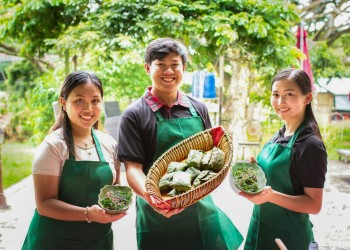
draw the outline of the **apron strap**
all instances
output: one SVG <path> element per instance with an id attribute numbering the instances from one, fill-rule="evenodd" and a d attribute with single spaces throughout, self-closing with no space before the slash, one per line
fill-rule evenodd
<path id="1" fill-rule="evenodd" d="M 193 117 L 199 117 L 198 113 L 196 111 L 191 103 L 190 104 L 190 111 Z"/>
<path id="2" fill-rule="evenodd" d="M 105 159 L 103 153 L 102 148 L 97 137 L 95 131 L 94 133 L 94 129 L 92 129 L 92 134 L 95 144 L 96 148 L 100 161 L 105 162 Z"/>
<path id="3" fill-rule="evenodd" d="M 189 96 L 184 95 L 183 99 L 186 101 L 189 106 L 190 111 L 193 117 L 199 117 L 199 116 L 192 104 L 189 98 L 187 97 Z"/>
<path id="4" fill-rule="evenodd" d="M 160 113 L 159 109 L 154 112 L 157 117 L 158 122 L 159 121 L 163 121 L 164 119 Z"/>
<path id="5" fill-rule="evenodd" d="M 288 148 L 289 146 L 289 148 L 293 146 L 298 136 L 301 131 L 305 126 L 304 121 L 298 128 L 292 137 L 289 141 L 287 145 Z"/>

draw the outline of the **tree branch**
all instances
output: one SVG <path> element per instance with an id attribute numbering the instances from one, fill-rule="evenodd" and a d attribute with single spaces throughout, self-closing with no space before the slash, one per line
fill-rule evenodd
<path id="1" fill-rule="evenodd" d="M 337 32 L 333 35 L 330 38 L 327 42 L 328 46 L 332 45 L 341 35 L 345 34 L 350 32 L 350 28 L 343 30 L 339 32 Z"/>
<path id="2" fill-rule="evenodd" d="M 10 55 L 18 56 L 18 54 L 19 50 L 17 48 L 7 45 L 3 43 L 0 43 L 0 52 Z"/>
<path id="3" fill-rule="evenodd" d="M 48 68 L 54 69 L 54 65 L 49 61 L 39 57 L 33 56 L 35 57 L 26 56 L 25 58 L 32 62 L 39 70 L 43 72 L 47 71 L 47 67 Z M 18 56 L 19 50 L 16 48 L 6 44 L 2 43 L 0 43 L 0 53 L 2 53 L 13 56 Z"/>

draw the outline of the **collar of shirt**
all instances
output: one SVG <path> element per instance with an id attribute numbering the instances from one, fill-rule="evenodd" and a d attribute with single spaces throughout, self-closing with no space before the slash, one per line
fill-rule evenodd
<path id="1" fill-rule="evenodd" d="M 151 92 L 152 86 L 148 87 L 143 97 L 152 110 L 154 112 L 158 110 L 164 106 L 168 109 L 172 108 L 170 107 L 159 99 L 159 98 L 152 94 Z M 173 106 L 176 105 L 180 105 L 189 108 L 189 105 L 185 94 L 183 94 L 179 89 L 178 92 L 177 100 L 174 104 Z"/>
<path id="2" fill-rule="evenodd" d="M 311 127 L 312 126 L 306 125 L 300 132 L 300 133 L 296 140 L 298 142 L 303 140 L 308 137 L 312 135 L 314 135 L 314 133 Z M 287 136 L 285 137 L 284 135 L 286 128 L 284 124 L 281 129 L 279 129 L 278 135 L 276 139 L 275 137 L 275 142 L 280 143 L 288 143 L 288 142 L 292 136 L 292 135 Z"/>

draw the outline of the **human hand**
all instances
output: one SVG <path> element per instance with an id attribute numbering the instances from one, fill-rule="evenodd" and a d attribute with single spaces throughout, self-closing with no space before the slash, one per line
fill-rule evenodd
<path id="1" fill-rule="evenodd" d="M 254 157 L 250 157 L 250 163 L 253 163 L 257 164 L 257 162 L 255 158 Z"/>
<path id="2" fill-rule="evenodd" d="M 156 212 L 162 215 L 167 218 L 171 218 L 170 217 L 183 211 L 184 209 L 185 208 L 176 209 L 172 209 L 172 206 L 168 203 L 166 201 L 162 200 L 157 197 L 153 195 L 149 195 L 148 193 L 144 195 L 145 199 Z"/>
<path id="3" fill-rule="evenodd" d="M 271 187 L 269 186 L 265 186 L 267 187 L 263 188 L 262 192 L 261 192 L 257 194 L 249 194 L 242 192 L 238 193 L 243 196 L 255 204 L 258 205 L 262 204 L 266 202 L 270 201 L 270 198 L 273 191 Z"/>
<path id="4" fill-rule="evenodd" d="M 155 208 L 153 207 L 156 212 L 162 215 L 167 218 L 171 218 L 170 217 L 183 211 L 184 209 L 185 208 L 171 209 L 163 209 Z"/>
<path id="5" fill-rule="evenodd" d="M 117 221 L 118 220 L 125 216 L 128 213 L 110 214 L 109 214 L 103 209 L 98 205 L 92 205 L 88 210 L 88 217 L 90 221 L 96 222 L 104 224 Z"/>

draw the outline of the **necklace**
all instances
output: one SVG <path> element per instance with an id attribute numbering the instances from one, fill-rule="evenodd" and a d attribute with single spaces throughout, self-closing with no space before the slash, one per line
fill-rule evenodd
<path id="1" fill-rule="evenodd" d="M 91 148 L 94 144 L 94 139 L 93 141 L 92 137 L 89 138 L 84 140 L 76 138 L 75 137 L 74 144 L 79 146 L 83 148 Z"/>
<path id="2" fill-rule="evenodd" d="M 91 144 L 85 143 L 76 143 L 74 144 L 82 148 L 87 149 L 88 149 L 94 146 L 94 143 L 89 143 Z"/>
<path id="3" fill-rule="evenodd" d="M 96 150 L 95 148 L 95 144 L 93 144 L 89 146 L 88 144 L 84 144 L 84 146 L 77 144 L 74 145 L 78 148 L 78 149 L 80 153 L 78 154 L 83 154 L 81 155 L 87 154 L 90 160 L 92 160 L 92 156 Z"/>

